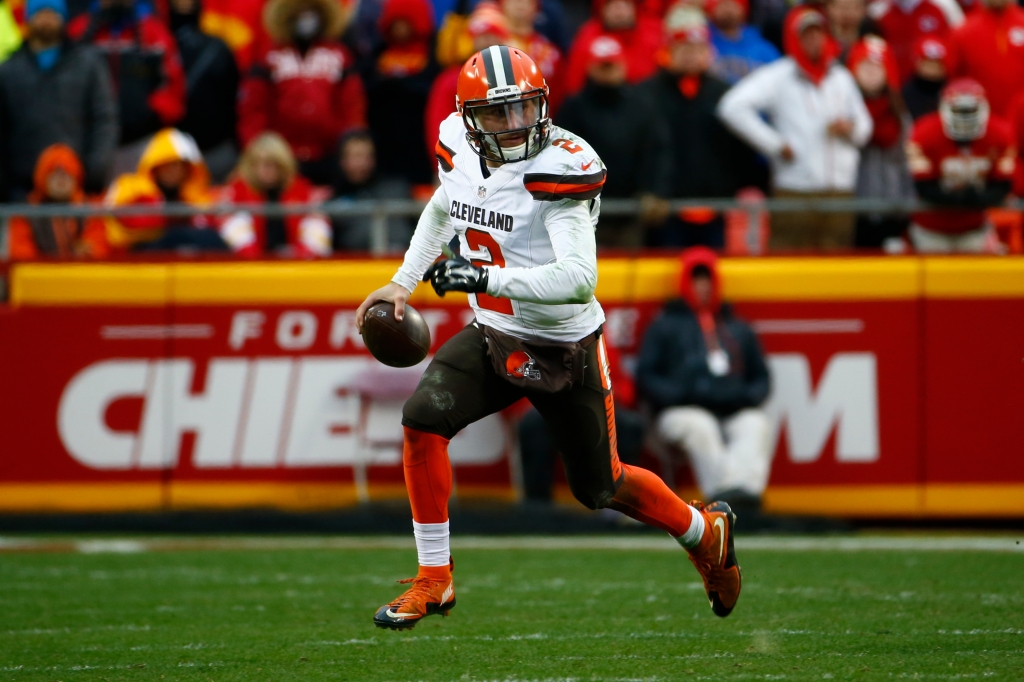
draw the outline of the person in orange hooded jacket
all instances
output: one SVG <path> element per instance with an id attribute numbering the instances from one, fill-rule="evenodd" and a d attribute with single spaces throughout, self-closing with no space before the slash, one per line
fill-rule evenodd
<path id="1" fill-rule="evenodd" d="M 43 257 L 101 257 L 108 255 L 102 219 L 94 218 L 81 219 L 68 217 L 36 218 L 14 216 L 8 222 L 8 253 L 10 260 L 31 260 Z M 34 176 L 34 188 L 28 199 L 30 204 L 65 205 L 77 205 L 85 202 L 83 165 L 73 150 L 65 144 L 54 144 L 44 150 L 37 161 Z"/>
<path id="2" fill-rule="evenodd" d="M 266 132 L 257 137 L 248 145 L 241 158 L 233 180 L 223 189 L 222 200 L 232 203 L 305 204 L 315 200 L 316 191 L 312 184 L 298 173 L 296 160 L 285 139 L 276 133 Z M 221 235 L 233 251 L 243 256 L 252 257 L 273 253 L 307 257 L 328 256 L 331 252 L 331 225 L 323 215 L 293 215 L 283 218 L 268 218 L 241 211 L 227 217 L 220 226 Z"/>
<path id="3" fill-rule="evenodd" d="M 770 380 L 762 348 L 751 326 L 733 315 L 730 307 L 722 302 L 717 256 L 707 247 L 694 247 L 682 253 L 681 298 L 668 303 L 647 329 L 641 347 L 636 374 L 638 393 L 655 412 L 657 434 L 662 440 L 685 451 L 704 497 L 727 500 L 733 507 L 757 507 L 767 485 L 773 451 L 773 426 L 762 406 L 769 394 Z"/>
<path id="4" fill-rule="evenodd" d="M 167 217 L 159 210 L 166 203 L 182 203 L 194 206 L 207 206 L 212 202 L 209 174 L 197 145 L 190 136 L 170 127 L 157 133 L 146 147 L 135 173 L 125 174 L 116 179 L 107 192 L 104 203 L 109 206 L 149 205 L 156 209 L 151 215 L 112 217 L 106 218 L 106 236 L 112 251 L 171 250 L 227 250 L 226 245 L 205 217 Z"/>

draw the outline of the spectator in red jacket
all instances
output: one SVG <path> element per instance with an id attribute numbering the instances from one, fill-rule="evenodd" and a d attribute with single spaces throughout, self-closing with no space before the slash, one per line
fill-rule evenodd
<path id="1" fill-rule="evenodd" d="M 303 175 L 318 185 L 328 183 L 332 170 L 334 152 L 341 137 L 348 131 L 366 126 L 366 99 L 362 82 L 356 72 L 354 56 L 338 39 L 349 18 L 337 0 L 270 0 L 264 10 L 264 24 L 274 43 L 258 60 L 252 72 L 243 84 L 238 104 L 240 141 L 245 146 L 264 130 L 279 132 L 293 149 Z"/>
<path id="2" fill-rule="evenodd" d="M 114 173 L 121 173 L 133 170 L 150 136 L 163 128 L 171 126 L 184 116 L 186 105 L 186 80 L 176 43 L 168 28 L 154 15 L 150 5 L 136 0 L 100 0 L 89 13 L 81 15 L 69 24 L 68 34 L 71 39 L 91 44 L 106 55 L 118 99 L 121 149 L 114 163 Z"/>
<path id="3" fill-rule="evenodd" d="M 984 0 L 983 4 L 972 11 L 963 25 L 953 33 L 951 40 L 952 60 L 955 65 L 951 76 L 972 78 L 982 85 L 987 94 L 992 113 L 998 116 L 1007 116 L 1012 98 L 1024 89 L 1024 10 L 1019 7 L 1014 0 Z"/>
<path id="4" fill-rule="evenodd" d="M 914 71 L 914 47 L 923 37 L 947 38 L 952 30 L 960 26 L 964 20 L 962 11 L 956 3 L 942 0 L 875 0 L 869 7 L 868 12 L 893 51 L 898 66 L 901 83 L 906 81 Z"/>
<path id="5" fill-rule="evenodd" d="M 428 153 L 433 160 L 438 139 L 439 126 L 456 108 L 455 102 L 458 78 L 464 64 L 458 63 L 450 66 L 440 73 L 433 83 L 427 103 L 424 119 L 424 130 Z M 511 32 L 506 17 L 494 3 L 486 1 L 480 3 L 470 16 L 467 25 L 467 30 L 472 40 L 474 52 L 496 45 L 508 44 L 511 38 Z"/>
<path id="6" fill-rule="evenodd" d="M 570 51 L 564 85 L 566 96 L 579 92 L 585 82 L 591 42 L 602 36 L 609 36 L 621 43 L 627 58 L 627 78 L 630 83 L 637 83 L 654 74 L 657 68 L 657 57 L 663 42 L 661 21 L 638 11 L 634 0 L 594 0 L 594 17 L 586 22 L 580 29 Z"/>
<path id="7" fill-rule="evenodd" d="M 910 121 L 901 94 L 898 67 L 892 51 L 886 41 L 877 36 L 867 35 L 850 50 L 846 65 L 856 81 L 873 122 L 873 133 L 868 143 L 861 151 L 855 196 L 862 198 L 898 200 L 913 198 L 914 192 L 904 152 L 904 128 Z M 858 247 L 876 248 L 884 246 L 887 240 L 899 238 L 906 228 L 906 221 L 903 217 L 880 214 L 870 214 L 858 216 L 853 244 Z"/>
<path id="8" fill-rule="evenodd" d="M 290 204 L 305 204 L 314 200 L 314 187 L 298 173 L 296 160 L 287 142 L 278 134 L 266 131 L 254 139 L 245 149 L 235 173 L 235 179 L 224 188 L 221 199 L 227 203 Z M 331 251 L 331 225 L 325 217 L 317 214 L 280 217 L 266 217 L 241 211 L 227 217 L 220 226 L 220 234 L 234 252 L 247 257 L 275 254 L 297 257 L 312 257 L 329 255 Z"/>
<path id="9" fill-rule="evenodd" d="M 938 112 L 921 118 L 916 122 L 907 150 L 910 168 L 919 197 L 942 208 L 913 214 L 909 233 L 914 247 L 921 252 L 981 252 L 997 250 L 998 244 L 992 227 L 986 220 L 985 209 L 1002 203 L 1009 192 L 1015 172 L 1016 160 L 1012 131 L 1007 121 L 991 113 L 985 90 L 973 79 L 957 79 L 943 91 Z"/>
<path id="10" fill-rule="evenodd" d="M 937 111 L 941 91 L 945 87 L 949 72 L 949 51 L 946 43 L 935 38 L 925 38 L 920 41 L 915 49 L 915 72 L 903 87 L 903 97 L 911 116 L 915 121 L 925 115 Z"/>

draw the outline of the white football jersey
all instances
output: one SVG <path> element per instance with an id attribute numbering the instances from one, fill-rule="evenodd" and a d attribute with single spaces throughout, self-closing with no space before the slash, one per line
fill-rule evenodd
<path id="1" fill-rule="evenodd" d="M 453 235 L 458 235 L 461 255 L 488 269 L 488 293 L 468 296 L 479 322 L 519 338 L 577 342 L 597 329 L 604 321 L 604 312 L 593 294 L 597 279 L 595 229 L 600 211 L 600 193 L 607 172 L 601 160 L 586 141 L 553 125 L 545 148 L 531 159 L 488 168 L 470 146 L 461 116 L 453 113 L 441 124 L 437 152 L 441 185 L 422 215 L 401 269 L 392 280 L 411 290 Z"/>

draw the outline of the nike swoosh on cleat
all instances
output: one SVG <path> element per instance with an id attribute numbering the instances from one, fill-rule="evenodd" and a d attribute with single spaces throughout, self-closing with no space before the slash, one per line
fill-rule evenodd
<path id="1" fill-rule="evenodd" d="M 392 618 L 402 618 L 400 619 L 418 617 L 421 615 L 416 613 L 409 614 L 397 613 L 388 608 L 385 615 Z"/>
<path id="2" fill-rule="evenodd" d="M 450 583 L 444 592 L 441 599 L 441 604 L 443 604 L 449 600 L 453 595 L 454 590 L 453 587 L 453 583 Z"/>
<path id="3" fill-rule="evenodd" d="M 726 527 L 725 520 L 721 517 L 717 517 L 712 525 L 719 530 L 719 556 L 718 565 L 721 566 L 724 554 L 724 538 Z"/>

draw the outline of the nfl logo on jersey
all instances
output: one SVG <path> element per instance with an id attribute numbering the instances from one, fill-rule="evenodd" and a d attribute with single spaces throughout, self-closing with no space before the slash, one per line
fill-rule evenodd
<path id="1" fill-rule="evenodd" d="M 487 191 L 486 187 L 482 186 L 478 186 L 477 193 L 477 194 L 480 199 L 484 199 L 486 197 Z"/>

